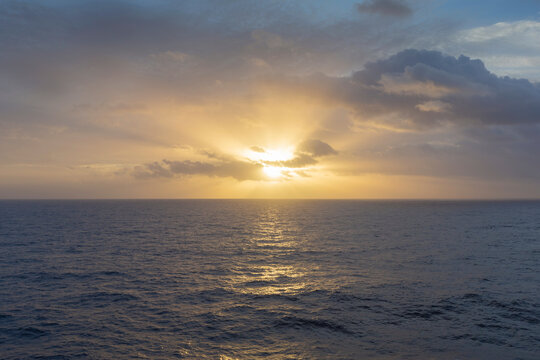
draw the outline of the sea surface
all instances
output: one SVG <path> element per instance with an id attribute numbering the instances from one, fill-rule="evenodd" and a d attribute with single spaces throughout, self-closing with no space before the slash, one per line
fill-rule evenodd
<path id="1" fill-rule="evenodd" d="M 418 201 L 184 200 L 116 201 L 0 201 L 0 359 L 532 359 L 540 359 L 540 202 Z"/>

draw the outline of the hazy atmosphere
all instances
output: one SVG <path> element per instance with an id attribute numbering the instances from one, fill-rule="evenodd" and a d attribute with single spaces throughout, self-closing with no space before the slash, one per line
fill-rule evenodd
<path id="1" fill-rule="evenodd" d="M 0 359 L 5 360 L 43 359 L 342 360 L 538 360 L 540 336 L 540 0 L 76 0 L 0 0 Z"/>
<path id="2" fill-rule="evenodd" d="M 540 2 L 532 0 L 508 1 L 379 0 L 343 1 L 6 1 L 0 2 L 0 198 L 518 198 L 540 198 Z"/>

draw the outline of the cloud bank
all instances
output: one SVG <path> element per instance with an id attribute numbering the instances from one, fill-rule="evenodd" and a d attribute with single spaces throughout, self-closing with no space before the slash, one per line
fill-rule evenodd
<path id="1" fill-rule="evenodd" d="M 318 89 L 320 94 L 328 99 L 352 108 L 360 121 L 372 120 L 404 128 L 426 128 L 450 123 L 463 125 L 472 124 L 500 125 L 535 124 L 540 123 L 540 85 L 524 79 L 497 76 L 486 69 L 482 61 L 464 56 L 455 57 L 446 55 L 436 51 L 409 49 L 398 53 L 386 59 L 368 63 L 363 70 L 355 72 L 349 77 L 334 78 L 325 76 L 314 77 L 304 80 L 308 88 Z"/>

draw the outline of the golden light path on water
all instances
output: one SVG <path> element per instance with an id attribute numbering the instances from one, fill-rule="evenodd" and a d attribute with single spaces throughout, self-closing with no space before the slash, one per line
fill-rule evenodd
<path id="1" fill-rule="evenodd" d="M 279 260 L 291 256 L 302 248 L 304 240 L 296 236 L 290 236 L 298 230 L 294 224 L 270 209 L 269 210 L 259 215 L 258 221 L 252 224 L 254 235 L 246 245 L 246 250 L 251 249 L 257 253 L 257 259 L 248 259 L 246 263 L 238 264 L 234 270 L 235 275 L 231 277 L 228 285 L 233 291 L 244 294 L 264 296 L 273 295 L 295 295 L 305 290 L 308 285 L 305 280 L 307 276 L 307 270 L 300 265 L 293 262 Z"/>

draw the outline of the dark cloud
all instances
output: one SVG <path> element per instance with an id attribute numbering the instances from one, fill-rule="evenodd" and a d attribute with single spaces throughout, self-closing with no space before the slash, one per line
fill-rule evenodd
<path id="1" fill-rule="evenodd" d="M 292 80 L 287 86 L 297 87 L 302 86 L 303 90 L 312 94 L 316 93 L 332 101 L 354 110 L 357 119 L 391 124 L 392 126 L 412 129 L 431 127 L 449 123 L 464 125 L 480 124 L 489 125 L 497 124 L 510 125 L 532 123 L 540 123 L 540 85 L 524 79 L 515 79 L 507 77 L 499 77 L 487 70 L 481 60 L 474 60 L 462 55 L 458 57 L 448 56 L 436 51 L 409 49 L 381 61 L 368 63 L 363 70 L 354 73 L 349 77 L 336 78 L 321 75 Z"/>
<path id="2" fill-rule="evenodd" d="M 257 163 L 239 160 L 213 163 L 187 160 L 183 161 L 172 161 L 164 159 L 162 162 L 155 162 L 136 167 L 133 172 L 133 176 L 143 179 L 149 178 L 169 177 L 187 175 L 203 175 L 213 177 L 231 177 L 239 181 L 250 180 L 262 180 L 266 179 L 261 170 L 263 166 Z"/>
<path id="3" fill-rule="evenodd" d="M 293 168 L 302 168 L 308 166 L 317 164 L 318 162 L 314 157 L 308 154 L 302 153 L 296 153 L 294 158 L 289 160 L 279 161 L 266 161 L 264 162 L 266 165 L 282 167 Z"/>
<path id="4" fill-rule="evenodd" d="M 145 169 L 137 169 L 135 175 L 142 178 L 147 177 L 172 177 L 173 173 L 169 168 L 158 162 L 154 162 L 145 165 Z"/>
<path id="5" fill-rule="evenodd" d="M 297 149 L 299 152 L 303 152 L 309 154 L 314 157 L 318 157 L 330 155 L 336 155 L 337 151 L 333 149 L 330 145 L 320 140 L 316 139 L 310 139 L 304 141 L 299 145 Z"/>
<path id="6" fill-rule="evenodd" d="M 396 0 L 365 0 L 365 1 L 357 5 L 357 10 L 362 13 L 370 13 L 393 16 L 403 17 L 408 16 L 412 14 L 412 10 L 404 1 Z"/>

